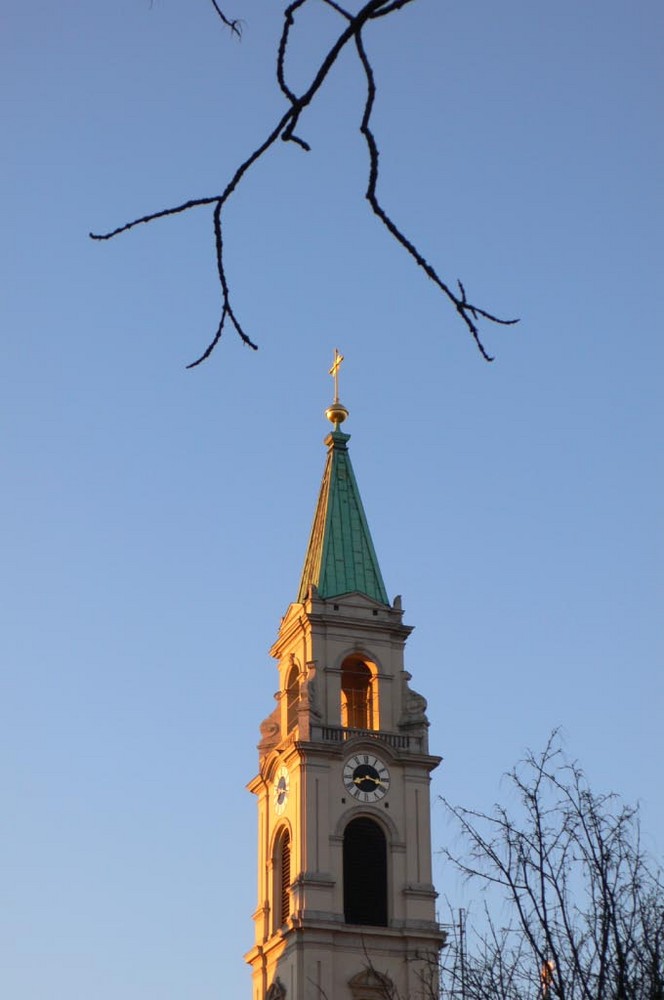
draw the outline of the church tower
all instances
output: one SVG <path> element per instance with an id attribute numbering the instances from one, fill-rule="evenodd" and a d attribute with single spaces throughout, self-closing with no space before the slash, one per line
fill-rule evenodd
<path id="1" fill-rule="evenodd" d="M 408 685 L 411 677 L 404 667 L 404 644 L 412 629 L 402 622 L 401 599 L 388 600 L 349 456 L 349 436 L 340 429 L 348 413 L 338 400 L 338 392 L 326 414 L 335 429 L 326 437 L 327 460 L 296 601 L 287 609 L 271 652 L 278 665 L 277 705 L 261 726 L 258 775 L 248 784 L 258 803 L 258 905 L 254 914 L 255 944 L 246 957 L 253 971 L 252 1000 L 429 1000 L 436 995 L 438 954 L 445 940 L 435 917 L 435 894 L 431 875 L 430 774 L 441 760 L 429 753 L 426 701 Z M 331 373 L 336 377 L 341 357 L 337 353 Z"/>

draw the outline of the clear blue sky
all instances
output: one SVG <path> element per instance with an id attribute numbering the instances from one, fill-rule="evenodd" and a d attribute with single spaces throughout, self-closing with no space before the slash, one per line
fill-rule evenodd
<path id="1" fill-rule="evenodd" d="M 484 364 L 447 304 L 388 237 L 363 203 L 366 163 L 359 133 L 361 77 L 345 58 L 300 126 L 313 151 L 280 144 L 240 189 L 227 214 L 228 262 L 237 308 L 261 351 L 252 354 L 229 332 L 207 366 L 185 372 L 217 325 L 218 305 L 209 211 L 157 224 L 100 246 L 85 235 L 192 196 L 216 193 L 284 107 L 272 81 L 280 2 L 227 0 L 247 26 L 240 45 L 225 34 L 205 0 L 65 0 L 61 3 L 2 1 L 2 321 L 0 414 L 2 562 L 0 777 L 3 804 L 0 993 L 11 1000 L 197 1000 L 250 995 L 242 953 L 251 946 L 255 892 L 255 806 L 244 784 L 255 774 L 258 723 L 271 709 L 277 674 L 266 652 L 297 585 L 323 463 L 331 351 L 344 351 L 342 398 L 350 410 L 351 453 L 389 594 L 401 593 L 414 632 L 407 653 L 414 686 L 429 698 L 432 748 L 444 756 L 433 792 L 484 809 L 501 794 L 500 774 L 558 724 L 595 786 L 642 802 L 647 844 L 664 848 L 662 645 L 663 100 L 663 6 L 654 0 L 553 3 L 421 0 L 366 36 L 380 86 L 374 126 L 383 146 L 381 196 L 445 277 L 461 277 L 482 306 L 523 317 L 518 328 L 485 330 L 495 364 Z M 320 12 L 306 19 L 292 51 L 292 78 L 304 82 L 335 24 Z M 434 844 L 451 835 L 440 807 L 435 805 Z M 438 860 L 437 888 L 449 894 L 452 882 Z"/>

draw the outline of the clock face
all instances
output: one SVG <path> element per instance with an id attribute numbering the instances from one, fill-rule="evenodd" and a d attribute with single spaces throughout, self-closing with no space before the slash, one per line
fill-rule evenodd
<path id="1" fill-rule="evenodd" d="M 358 754 L 348 759 L 343 768 L 343 781 L 347 791 L 362 803 L 373 803 L 385 796 L 389 789 L 390 783 L 390 777 L 388 768 L 379 758 L 371 754 Z"/>
<path id="2" fill-rule="evenodd" d="M 285 766 L 281 766 L 276 774 L 273 785 L 273 797 L 275 813 L 280 816 L 284 811 L 287 802 L 289 787 L 289 774 L 288 770 Z"/>

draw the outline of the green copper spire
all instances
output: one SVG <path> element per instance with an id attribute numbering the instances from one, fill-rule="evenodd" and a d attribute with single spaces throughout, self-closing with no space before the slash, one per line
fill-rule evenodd
<path id="1" fill-rule="evenodd" d="M 321 597 L 327 598 L 358 591 L 385 605 L 389 604 L 347 447 L 350 436 L 340 431 L 337 427 L 325 440 L 329 450 L 300 583 L 298 602 L 303 602 L 311 584 L 315 585 Z"/>
<path id="2" fill-rule="evenodd" d="M 357 591 L 385 605 L 389 603 L 369 530 L 347 447 L 350 436 L 338 429 L 347 414 L 335 391 L 335 402 L 325 413 L 334 424 L 334 431 L 324 440 L 328 447 L 327 459 L 298 593 L 298 603 L 304 600 L 311 585 L 316 587 L 321 597 L 328 598 Z M 341 356 L 336 352 L 334 370 L 336 377 Z"/>

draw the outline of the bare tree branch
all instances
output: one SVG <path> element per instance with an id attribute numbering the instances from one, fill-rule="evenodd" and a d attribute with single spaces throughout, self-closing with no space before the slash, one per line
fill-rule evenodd
<path id="1" fill-rule="evenodd" d="M 292 0 L 284 10 L 282 28 L 277 50 L 276 81 L 289 106 L 257 147 L 239 164 L 221 193 L 187 200 L 177 205 L 143 215 L 104 233 L 89 233 L 93 240 L 109 240 L 138 226 L 207 206 L 213 206 L 214 238 L 218 277 L 221 291 L 221 313 L 215 334 L 201 355 L 186 367 L 193 368 L 208 358 L 220 340 L 228 319 L 243 343 L 255 350 L 257 346 L 244 329 L 232 304 L 222 237 L 224 208 L 247 173 L 270 149 L 278 139 L 295 144 L 305 151 L 310 151 L 310 144 L 296 132 L 302 113 L 311 105 L 341 53 L 349 42 L 353 41 L 366 81 L 366 95 L 360 130 L 366 142 L 369 160 L 369 175 L 365 196 L 372 210 L 395 240 L 412 258 L 455 308 L 485 360 L 493 361 L 480 338 L 479 325 L 481 320 L 501 325 L 513 325 L 517 319 L 503 319 L 468 300 L 462 281 L 457 281 L 458 293 L 434 268 L 383 207 L 377 195 L 379 175 L 379 148 L 370 123 L 376 95 L 375 74 L 364 45 L 363 30 L 372 21 L 394 14 L 408 6 L 416 0 L 367 0 L 355 14 L 351 13 L 335 0 L 322 0 L 325 6 L 338 13 L 344 23 L 343 29 L 320 62 L 307 89 L 298 96 L 286 81 L 286 59 L 297 14 L 310 0 Z M 241 21 L 226 16 L 216 0 L 211 0 L 212 6 L 223 24 L 240 38 L 242 29 Z"/>

